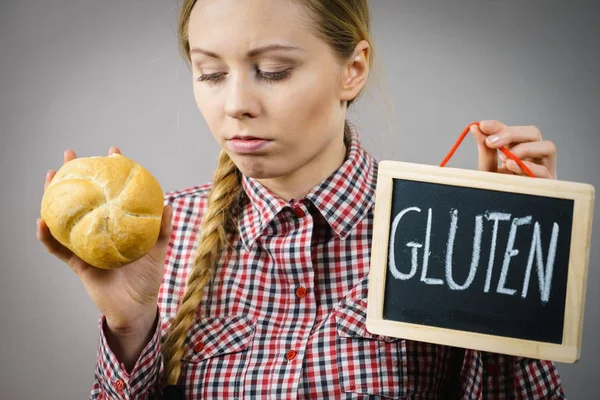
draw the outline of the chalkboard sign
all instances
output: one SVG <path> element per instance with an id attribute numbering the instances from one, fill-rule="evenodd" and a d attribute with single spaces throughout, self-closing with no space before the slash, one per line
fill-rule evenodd
<path id="1" fill-rule="evenodd" d="M 380 162 L 376 196 L 369 288 L 367 328 L 371 333 L 479 350 L 564 362 L 575 362 L 579 360 L 595 189 L 587 184 L 389 161 Z"/>

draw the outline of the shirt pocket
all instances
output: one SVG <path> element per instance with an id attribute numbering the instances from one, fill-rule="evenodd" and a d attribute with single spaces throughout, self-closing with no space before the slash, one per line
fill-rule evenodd
<path id="1" fill-rule="evenodd" d="M 397 399 L 406 394 L 407 378 L 406 341 L 402 339 L 373 334 L 366 330 L 366 301 L 358 300 L 343 304 L 336 312 L 336 322 L 337 336 L 336 340 L 337 360 L 341 388 L 342 392 L 379 396 L 385 398 Z"/>
<path id="2" fill-rule="evenodd" d="M 231 399 L 243 397 L 245 378 L 248 366 L 248 360 L 252 345 L 255 329 L 255 322 L 246 316 L 227 316 L 225 317 L 210 317 L 198 319 L 190 331 L 187 338 L 183 358 L 183 368 L 180 382 L 184 388 L 187 398 L 208 398 Z"/>
<path id="3" fill-rule="evenodd" d="M 237 353 L 247 350 L 253 339 L 255 324 L 250 318 L 243 316 L 227 316 L 225 317 L 210 317 L 198 319 L 188 334 L 184 356 L 184 360 L 191 363 L 196 363 L 216 357 L 224 355 Z"/>

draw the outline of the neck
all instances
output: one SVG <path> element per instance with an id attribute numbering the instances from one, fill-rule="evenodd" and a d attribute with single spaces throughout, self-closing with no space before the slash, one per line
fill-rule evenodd
<path id="1" fill-rule="evenodd" d="M 327 178 L 344 163 L 346 154 L 346 148 L 344 140 L 336 139 L 335 143 L 331 144 L 326 151 L 320 153 L 308 162 L 302 167 L 290 174 L 273 179 L 267 179 L 258 181 L 273 193 L 286 201 L 303 198 L 314 189 L 313 188 Z"/>

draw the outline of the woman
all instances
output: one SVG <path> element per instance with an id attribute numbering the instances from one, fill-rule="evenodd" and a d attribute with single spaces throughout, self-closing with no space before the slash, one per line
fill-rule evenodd
<path id="1" fill-rule="evenodd" d="M 180 19 L 180 43 L 185 59 L 191 63 L 195 100 L 216 140 L 223 148 L 212 183 L 167 194 L 160 238 L 150 254 L 117 270 L 107 271 L 90 267 L 53 240 L 42 220 L 38 222 L 38 236 L 50 252 L 66 262 L 80 277 L 102 315 L 96 377 L 90 398 L 131 399 L 177 396 L 188 399 L 263 398 L 521 398 L 564 398 L 559 377 L 552 362 L 490 354 L 374 335 L 365 330 L 368 269 L 377 163 L 360 145 L 359 134 L 346 119 L 346 111 L 365 86 L 373 59 L 367 0 L 327 0 L 185 0 Z M 537 177 L 554 178 L 556 151 L 551 142 L 543 141 L 537 128 L 507 126 L 497 121 L 483 121 L 472 129 L 479 148 L 479 169 L 507 173 L 522 174 L 518 166 L 506 161 L 498 170 L 497 147 L 505 145 L 526 162 Z M 65 162 L 77 156 L 71 150 L 65 151 Z M 46 177 L 47 185 L 55 173 L 51 170 Z"/>

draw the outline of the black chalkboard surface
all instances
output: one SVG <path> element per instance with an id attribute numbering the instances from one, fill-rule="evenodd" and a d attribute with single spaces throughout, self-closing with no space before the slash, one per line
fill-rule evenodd
<path id="1" fill-rule="evenodd" d="M 373 333 L 456 346 L 565 362 L 575 362 L 579 357 L 591 229 L 594 188 L 585 184 L 387 161 L 380 164 L 376 202 L 367 323 L 367 328 Z"/>

